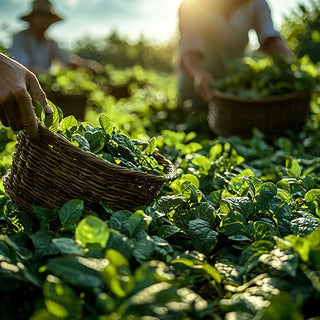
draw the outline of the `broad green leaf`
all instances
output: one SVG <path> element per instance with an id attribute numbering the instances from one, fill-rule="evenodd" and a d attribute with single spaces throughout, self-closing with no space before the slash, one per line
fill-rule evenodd
<path id="1" fill-rule="evenodd" d="M 44 229 L 50 225 L 50 223 L 56 220 L 58 220 L 59 214 L 59 210 L 57 209 L 51 210 L 53 209 L 49 209 L 42 207 L 38 206 L 34 206 L 33 209 L 33 211 L 36 216 L 40 222 L 40 225 L 41 229 Z"/>
<path id="2" fill-rule="evenodd" d="M 197 136 L 198 135 L 194 132 L 193 131 L 189 132 L 185 135 L 184 140 L 185 143 L 187 143 L 196 138 Z"/>
<path id="3" fill-rule="evenodd" d="M 304 315 L 300 311 L 300 301 L 294 301 L 289 293 L 282 292 L 277 295 L 272 297 L 270 303 L 266 308 L 261 311 L 259 318 L 261 320 L 268 320 L 272 319 L 287 320 L 287 319 L 294 320 L 303 320 L 305 319 Z"/>
<path id="4" fill-rule="evenodd" d="M 195 263 L 193 261 L 186 258 L 176 258 L 178 259 L 174 259 L 169 262 L 172 264 L 182 264 L 186 266 L 192 268 L 190 267 L 194 267 Z"/>
<path id="5" fill-rule="evenodd" d="M 244 242 L 248 241 L 251 242 L 251 239 L 248 237 L 243 235 L 238 235 L 240 234 L 236 235 L 232 235 L 227 238 L 233 241 L 240 241 L 238 242 L 246 241 Z"/>
<path id="6" fill-rule="evenodd" d="M 85 255 L 85 252 L 81 246 L 74 240 L 70 238 L 58 238 L 52 240 L 52 241 L 56 248 L 57 247 L 62 254 L 82 255 Z"/>
<path id="7" fill-rule="evenodd" d="M 257 210 L 261 210 L 263 211 L 268 210 L 269 206 L 269 203 L 272 199 L 274 197 L 277 195 L 277 189 L 276 185 L 271 182 L 266 182 L 260 187 L 256 196 L 257 205 L 256 203 Z"/>
<path id="8" fill-rule="evenodd" d="M 198 178 L 194 175 L 190 174 L 185 174 L 171 183 L 171 187 L 176 193 L 181 194 L 182 192 L 182 191 L 181 187 L 183 183 L 188 182 L 189 182 L 196 186 L 196 188 L 199 188 L 200 183 Z"/>
<path id="9" fill-rule="evenodd" d="M 44 122 L 45 117 L 45 113 L 42 106 L 38 100 L 34 100 L 36 101 L 33 101 L 33 104 L 36 117 L 38 118 L 40 122 Z"/>
<path id="10" fill-rule="evenodd" d="M 81 319 L 82 315 L 82 304 L 79 298 L 71 288 L 59 279 L 51 275 L 50 274 L 47 278 L 43 288 L 44 300 L 47 310 L 52 314 L 59 318 L 65 319 L 68 318 L 77 319 Z"/>
<path id="11" fill-rule="evenodd" d="M 181 229 L 178 228 L 178 227 L 171 225 L 163 225 L 158 229 L 158 233 L 161 238 L 166 239 L 170 237 L 178 234 L 181 233 Z"/>
<path id="12" fill-rule="evenodd" d="M 233 210 L 243 215 L 246 220 L 252 213 L 253 213 L 255 208 L 254 205 L 253 201 L 250 198 L 246 197 L 227 197 L 222 200 L 225 201 L 230 205 Z"/>
<path id="13" fill-rule="evenodd" d="M 123 234 L 129 236 L 128 223 L 128 221 L 132 214 L 130 211 L 125 210 L 121 210 L 114 213 L 110 218 L 110 228 L 117 230 Z"/>
<path id="14" fill-rule="evenodd" d="M 315 186 L 315 182 L 312 176 L 307 174 L 306 173 L 305 171 L 304 175 L 303 179 L 302 179 L 305 186 L 306 190 L 310 190 L 314 188 Z M 311 170 L 315 168 L 313 167 L 309 168 L 311 169 Z"/>
<path id="15" fill-rule="evenodd" d="M 101 277 L 103 281 L 103 282 L 111 291 L 114 295 L 118 297 L 123 298 L 127 295 L 128 291 L 126 287 L 128 286 L 128 282 L 129 278 L 128 275 L 124 275 L 118 274 L 117 270 L 114 266 L 110 265 L 108 265 L 102 270 L 101 275 Z"/>
<path id="16" fill-rule="evenodd" d="M 143 211 L 139 210 L 137 211 L 131 215 L 128 221 L 128 230 L 130 234 L 131 238 L 137 230 L 140 229 L 144 230 L 145 229 L 147 224 L 145 220 L 145 216 Z"/>
<path id="17" fill-rule="evenodd" d="M 202 202 L 198 207 L 195 213 L 195 217 L 206 221 L 209 222 L 210 225 L 213 229 L 216 219 L 216 213 L 214 208 L 210 203 L 206 202 Z"/>
<path id="18" fill-rule="evenodd" d="M 314 231 L 314 230 L 320 226 L 320 221 L 315 218 L 311 215 L 307 214 L 302 215 L 304 216 L 291 220 L 291 229 L 294 234 L 303 237 L 309 234 Z"/>
<path id="19" fill-rule="evenodd" d="M 49 260 L 47 266 L 49 271 L 54 275 L 62 279 L 66 282 L 75 286 L 78 286 L 86 288 L 96 288 L 100 286 L 102 282 L 100 275 L 101 270 L 106 266 L 107 262 L 106 260 L 78 257 L 70 255 L 67 256 L 57 257 Z"/>
<path id="20" fill-rule="evenodd" d="M 218 231 L 228 236 L 241 235 L 245 235 L 249 236 L 249 231 L 246 222 L 244 218 L 241 214 L 231 211 L 227 215 L 223 217 L 221 224 L 221 225 Z"/>
<path id="21" fill-rule="evenodd" d="M 196 153 L 198 151 L 203 149 L 203 146 L 199 143 L 195 142 L 191 142 L 185 145 L 184 146 L 183 151 L 182 149 L 182 154 L 187 155 L 194 153 Z"/>
<path id="22" fill-rule="evenodd" d="M 210 170 L 212 164 L 211 160 L 204 156 L 199 154 L 198 154 L 194 157 L 193 158 L 191 162 L 193 162 L 191 163 L 199 167 L 199 169 L 206 171 Z"/>
<path id="23" fill-rule="evenodd" d="M 77 133 L 72 135 L 72 139 L 71 141 L 75 144 L 81 149 L 85 151 L 91 152 L 90 151 L 90 145 L 86 138 L 83 136 Z"/>
<path id="24" fill-rule="evenodd" d="M 160 257 L 160 260 L 168 261 L 170 258 L 174 253 L 173 247 L 170 245 L 168 241 L 164 240 L 164 239 L 154 235 L 151 238 L 154 242 L 156 246 L 155 249 L 155 255 L 158 257 Z"/>
<path id="25" fill-rule="evenodd" d="M 292 159 L 287 159 L 286 161 L 286 165 L 287 171 L 289 175 L 290 176 L 296 178 L 300 178 L 302 170 L 299 164 L 296 160 Z"/>
<path id="26" fill-rule="evenodd" d="M 269 306 L 269 301 L 261 295 L 255 294 L 252 287 L 251 292 L 237 293 L 232 295 L 230 299 L 226 299 L 224 298 L 220 300 L 220 307 L 225 311 L 240 311 L 247 312 L 253 315 L 260 311 Z M 257 293 L 262 289 L 257 288 Z"/>
<path id="27" fill-rule="evenodd" d="M 0 254 L 1 260 L 9 262 L 14 262 L 15 256 L 15 254 L 11 251 L 9 246 L 4 242 L 0 240 Z"/>
<path id="28" fill-rule="evenodd" d="M 111 314 L 113 310 L 114 312 L 115 306 L 115 301 L 114 297 L 103 292 L 102 291 L 99 295 L 98 293 L 96 304 L 99 309 L 102 313 L 103 312 L 107 314 Z M 102 316 L 99 318 L 102 320 L 108 320 Z M 107 315 L 106 317 L 108 317 Z"/>
<path id="29" fill-rule="evenodd" d="M 57 132 L 58 130 L 59 124 L 63 117 L 61 109 L 54 104 L 50 101 L 48 101 L 48 103 L 53 112 L 51 115 L 45 115 L 45 120 L 44 122 L 46 127 L 50 130 L 54 132 Z"/>
<path id="30" fill-rule="evenodd" d="M 114 126 L 113 122 L 111 118 L 104 114 L 102 114 L 99 116 L 99 120 L 100 126 L 101 126 L 105 133 L 111 135 L 113 130 Z"/>
<path id="31" fill-rule="evenodd" d="M 317 252 L 317 254 L 320 248 L 320 228 L 316 228 L 313 232 L 302 238 L 299 237 L 295 235 L 289 235 L 284 238 L 285 242 L 283 245 L 286 249 L 292 249 L 299 254 L 300 258 L 305 262 L 309 262 L 309 256 L 312 251 Z M 282 242 L 280 241 L 280 246 Z"/>
<path id="32" fill-rule="evenodd" d="M 97 153 L 102 150 L 105 144 L 105 138 L 103 133 L 99 131 L 95 132 L 89 132 L 87 131 L 84 135 L 90 146 L 90 151 L 93 153 Z"/>
<path id="33" fill-rule="evenodd" d="M 244 175 L 243 177 L 244 181 L 246 181 L 253 195 L 255 195 L 258 189 L 260 189 L 263 184 L 263 181 L 254 176 L 250 175 L 248 176 Z"/>
<path id="34" fill-rule="evenodd" d="M 109 249 L 114 249 L 121 253 L 125 258 L 129 260 L 132 256 L 133 252 L 133 240 L 124 235 L 116 230 L 110 229 L 110 236 L 108 240 L 106 248 Z"/>
<path id="35" fill-rule="evenodd" d="M 35 254 L 40 256 L 44 256 L 58 253 L 58 249 L 56 248 L 52 242 L 52 238 L 53 239 L 55 235 L 53 232 L 42 230 L 39 231 L 31 235 L 31 237 L 33 244 L 35 248 Z"/>
<path id="36" fill-rule="evenodd" d="M 135 241 L 134 246 L 133 254 L 136 259 L 141 263 L 143 263 L 147 261 L 152 259 L 153 255 L 154 252 L 156 248 L 156 244 L 155 243 L 150 236 L 146 235 L 146 237 L 144 238 L 140 238 L 139 240 Z"/>
<path id="37" fill-rule="evenodd" d="M 256 221 L 254 222 L 250 221 L 249 223 L 250 235 L 254 241 L 264 240 L 268 240 L 274 238 L 272 237 L 276 234 L 276 230 L 275 226 L 270 223 L 263 221 L 259 220 L 261 221 Z"/>
<path id="38" fill-rule="evenodd" d="M 101 271 L 101 276 L 103 281 L 117 297 L 125 297 L 132 288 L 133 283 L 128 261 L 122 254 L 117 251 L 113 249 L 109 249 L 106 253 L 106 258 L 109 262 L 107 266 Z"/>
<path id="39" fill-rule="evenodd" d="M 88 216 L 79 222 L 75 232 L 75 237 L 76 241 L 80 243 L 85 248 L 88 244 L 92 244 L 96 243 L 100 244 L 103 249 L 105 247 L 109 237 L 110 232 L 106 224 L 100 219 L 94 216 Z"/>
<path id="40" fill-rule="evenodd" d="M 217 283 L 221 283 L 221 276 L 218 271 L 215 267 L 207 263 L 204 263 L 202 266 L 204 271 L 214 279 Z"/>
<path id="41" fill-rule="evenodd" d="M 148 155 L 150 155 L 154 153 L 157 147 L 157 139 L 156 137 L 152 137 L 148 143 L 146 150 L 145 148 L 145 153 Z"/>
<path id="42" fill-rule="evenodd" d="M 78 223 L 81 216 L 83 212 L 84 206 L 83 200 L 73 199 L 64 204 L 61 208 L 59 212 L 59 216 L 60 220 L 63 225 L 70 224 Z"/>
<path id="43" fill-rule="evenodd" d="M 281 272 L 283 274 L 287 274 L 294 278 L 296 275 L 299 264 L 299 260 L 297 254 L 292 252 L 283 250 L 279 248 L 277 248 L 266 254 L 262 254 L 259 258 L 259 261 L 264 264 L 269 266 L 274 270 Z"/>
<path id="44" fill-rule="evenodd" d="M 216 160 L 221 154 L 223 150 L 223 146 L 219 143 L 214 144 L 212 147 L 211 147 L 209 151 L 209 155 L 212 160 Z"/>
<path id="45" fill-rule="evenodd" d="M 118 251 L 114 249 L 109 249 L 106 251 L 106 255 L 105 257 L 109 262 L 112 265 L 116 268 L 120 268 L 122 267 L 129 268 L 129 263 L 125 256 L 123 255 Z"/>
<path id="46" fill-rule="evenodd" d="M 66 117 L 60 122 L 59 126 L 59 130 L 68 135 L 76 130 L 78 126 L 78 123 L 75 117 L 71 115 Z"/>
<path id="47" fill-rule="evenodd" d="M 210 223 L 201 219 L 196 219 L 189 222 L 189 231 L 192 243 L 194 245 L 195 249 L 204 254 L 209 255 L 215 247 L 217 243 L 217 233 L 213 230 L 211 229 L 210 224 Z"/>
<path id="48" fill-rule="evenodd" d="M 278 187 L 277 192 L 277 196 L 281 198 L 284 202 L 289 203 L 292 201 L 292 197 L 291 193 L 286 190 L 282 189 L 279 189 Z"/>
<path id="49" fill-rule="evenodd" d="M 274 247 L 274 246 L 273 242 L 265 240 L 261 240 L 254 242 L 248 246 L 245 250 L 243 250 L 239 261 L 241 265 L 245 266 L 245 267 L 248 272 L 256 266 L 258 265 L 259 261 L 259 257 L 263 254 L 268 254 Z"/>
<path id="50" fill-rule="evenodd" d="M 311 189 L 313 190 L 309 190 L 305 195 L 305 201 L 307 202 L 311 202 L 316 201 L 320 202 L 320 189 Z"/>

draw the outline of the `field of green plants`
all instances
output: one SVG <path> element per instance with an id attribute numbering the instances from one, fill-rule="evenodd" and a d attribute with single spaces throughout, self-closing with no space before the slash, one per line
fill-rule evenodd
<path id="1" fill-rule="evenodd" d="M 320 109 L 318 96 L 314 94 L 311 114 L 302 132 L 292 132 L 271 142 L 266 140 L 261 132 L 254 130 L 251 139 L 214 137 L 206 138 L 195 133 L 176 130 L 170 115 L 175 112 L 176 102 L 175 77 L 171 74 L 163 74 L 136 66 L 131 69 L 121 70 L 106 66 L 106 76 L 94 80 L 83 70 L 69 71 L 58 69 L 50 77 L 42 80 L 47 93 L 51 89 L 86 93 L 88 97 L 88 108 L 85 121 L 95 127 L 99 126 L 99 115 L 104 114 L 114 121 L 120 131 L 132 139 L 147 141 L 156 136 L 158 151 L 172 161 L 176 168 L 176 179 L 165 184 L 152 204 L 132 210 L 113 211 L 104 203 L 97 202 L 90 210 L 84 210 L 84 202 L 75 198 L 54 210 L 34 206 L 34 216 L 23 212 L 11 201 L 2 188 L 0 199 L 0 289 L 2 294 L 0 312 L 2 319 L 243 319 L 314 319 L 320 314 L 314 305 L 320 298 L 320 146 Z M 17 134 L 2 126 L 0 146 L 2 176 L 9 168 Z M 104 91 L 111 86 L 126 88 L 128 95 L 119 98 Z"/>
<path id="2" fill-rule="evenodd" d="M 311 103 L 311 112 L 301 132 L 292 131 L 271 141 L 253 127 L 251 138 L 209 136 L 204 132 L 187 131 L 188 125 L 177 120 L 176 89 L 175 77 L 172 72 L 144 67 L 141 63 L 125 69 L 106 63 L 104 73 L 95 75 L 80 69 L 71 71 L 57 68 L 49 75 L 39 79 L 45 91 L 85 95 L 87 99 L 85 118 L 77 121 L 72 117 L 63 117 L 56 111 L 52 125 L 83 150 L 99 153 L 100 157 L 121 165 L 142 156 L 134 145 L 146 143 L 147 161 L 155 172 L 159 169 L 149 156 L 156 149 L 173 163 L 176 169 L 175 179 L 165 183 L 153 203 L 131 210 L 112 210 L 106 203 L 99 201 L 87 204 L 78 199 L 71 199 L 59 208 L 49 209 L 34 205 L 33 214 L 22 211 L 6 194 L 4 186 L 0 183 L 0 319 L 56 320 L 60 319 L 109 320 L 203 319 L 230 320 L 320 320 L 320 313 L 317 304 L 320 300 L 320 97 L 316 86 Z M 10 169 L 17 133 L 0 126 L 0 173 L 2 178 Z M 320 67 L 305 59 L 306 69 L 318 72 Z M 104 154 L 105 148 L 115 150 L 112 156 Z M 119 148 L 129 156 L 123 159 L 118 153 Z M 137 162 L 132 170 L 140 170 L 144 166 Z M 43 114 L 38 113 L 39 120 L 46 122 Z"/>

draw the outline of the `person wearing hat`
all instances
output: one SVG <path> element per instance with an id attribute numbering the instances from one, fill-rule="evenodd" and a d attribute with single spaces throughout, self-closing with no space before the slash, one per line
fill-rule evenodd
<path id="1" fill-rule="evenodd" d="M 12 45 L 9 50 L 9 54 L 11 57 L 25 66 L 30 70 L 36 74 L 44 73 L 48 73 L 53 62 L 58 60 L 62 65 L 73 68 L 81 66 L 91 68 L 91 66 L 97 67 L 92 61 L 83 59 L 75 55 L 70 55 L 64 50 L 60 48 L 56 41 L 49 38 L 47 34 L 47 30 L 52 24 L 64 20 L 56 11 L 49 0 L 34 0 L 32 10 L 27 14 L 22 16 L 20 19 L 29 23 L 28 29 L 22 31 L 14 36 Z"/>

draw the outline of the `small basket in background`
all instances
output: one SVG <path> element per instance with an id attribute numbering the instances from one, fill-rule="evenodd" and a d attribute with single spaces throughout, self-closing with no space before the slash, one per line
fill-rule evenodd
<path id="1" fill-rule="evenodd" d="M 117 210 L 125 209 L 132 210 L 142 205 L 149 205 L 158 194 L 163 184 L 173 179 L 175 174 L 175 169 L 169 160 L 159 154 L 155 155 L 159 163 L 165 167 L 166 176 L 160 176 L 140 171 L 133 171 L 126 167 L 111 163 L 77 147 L 60 135 L 53 132 L 39 124 L 39 141 L 34 142 L 30 140 L 26 132 L 22 131 L 18 134 L 12 165 L 3 179 L 3 183 L 5 190 L 12 200 L 21 208 L 27 212 L 32 213 L 33 206 L 41 206 L 47 208 L 58 208 L 71 199 L 81 199 L 88 203 L 101 200 L 109 205 L 112 209 Z"/>
<path id="2" fill-rule="evenodd" d="M 273 138 L 286 134 L 287 130 L 300 130 L 304 126 L 307 117 L 310 112 L 310 106 L 311 94 L 305 92 L 271 96 L 263 99 L 242 98 L 232 94 L 219 91 L 215 91 L 214 98 L 209 104 L 208 118 L 208 122 L 211 129 L 216 135 L 225 136 L 239 136 L 245 138 L 251 137 L 253 128 L 256 128 L 263 132 L 267 138 Z"/>

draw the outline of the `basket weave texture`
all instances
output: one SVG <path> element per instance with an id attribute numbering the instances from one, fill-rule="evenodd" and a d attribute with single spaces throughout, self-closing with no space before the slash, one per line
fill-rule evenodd
<path id="1" fill-rule="evenodd" d="M 232 94 L 216 91 L 214 97 L 213 101 L 209 103 L 208 122 L 211 129 L 215 134 L 222 136 L 229 136 L 233 135 L 246 138 L 252 136 L 252 128 L 256 128 L 264 133 L 266 137 L 273 138 L 281 135 L 285 135 L 288 129 L 295 130 L 300 130 L 303 126 L 310 111 L 310 103 L 311 97 L 310 93 L 295 93 L 276 96 L 272 96 L 262 99 L 251 99 L 238 97 Z"/>
<path id="2" fill-rule="evenodd" d="M 175 174 L 174 168 L 170 161 L 159 154 L 155 155 L 159 163 L 164 165 L 166 176 L 161 176 L 139 171 L 133 171 L 128 168 L 114 164 L 99 158 L 88 152 L 83 151 L 61 136 L 39 125 L 39 141 L 35 142 L 31 141 L 25 131 L 21 131 L 18 135 L 14 153 L 12 166 L 4 177 L 3 182 L 5 190 L 12 200 L 21 208 L 30 213 L 34 205 L 50 208 L 58 208 L 71 199 L 81 199 L 88 203 L 101 200 L 106 203 L 114 210 L 126 209 L 131 210 L 141 205 L 149 205 L 158 194 L 163 184 L 173 179 Z"/>

